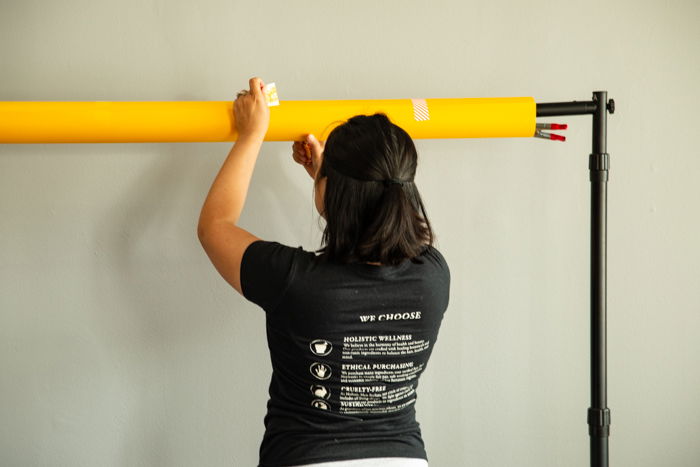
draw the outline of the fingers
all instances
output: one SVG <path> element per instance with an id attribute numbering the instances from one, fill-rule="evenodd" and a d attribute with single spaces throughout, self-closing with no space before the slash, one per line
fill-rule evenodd
<path id="1" fill-rule="evenodd" d="M 315 178 L 316 173 L 321 164 L 325 142 L 317 140 L 313 134 L 307 134 L 303 140 L 293 142 L 292 149 L 293 160 L 298 163 L 304 166 L 311 178 Z"/>
<path id="2" fill-rule="evenodd" d="M 314 167 L 319 167 L 321 160 L 325 144 L 325 142 L 317 140 L 313 134 L 308 134 L 305 141 L 309 144 L 312 162 Z"/>
<path id="3" fill-rule="evenodd" d="M 293 153 L 293 157 L 294 161 L 298 163 L 304 167 L 311 178 L 315 179 L 316 168 L 317 166 L 313 164 L 313 161 L 311 155 L 311 151 L 308 145 L 305 141 L 297 141 L 292 144 Z"/>
<path id="4" fill-rule="evenodd" d="M 323 151 L 324 146 L 325 142 L 317 140 L 313 134 L 308 134 L 304 142 L 308 143 L 312 151 L 312 155 L 320 155 Z"/>
<path id="5" fill-rule="evenodd" d="M 249 79 L 250 92 L 255 95 L 262 95 L 262 90 L 264 86 L 264 82 L 258 77 L 254 77 Z"/>
<path id="6" fill-rule="evenodd" d="M 310 150 L 304 141 L 297 141 L 292 144 L 293 154 L 293 159 L 298 163 L 304 165 L 308 165 L 312 163 L 310 152 Z"/>

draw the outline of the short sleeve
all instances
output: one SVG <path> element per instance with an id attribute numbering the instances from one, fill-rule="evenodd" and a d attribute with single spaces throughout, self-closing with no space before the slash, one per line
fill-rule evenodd
<path id="1" fill-rule="evenodd" d="M 272 312 L 277 307 L 294 277 L 296 266 L 296 261 L 299 257 L 298 253 L 303 251 L 302 247 L 295 248 L 272 241 L 256 240 L 247 247 L 241 260 L 241 270 L 240 274 L 241 288 L 244 298 L 260 306 L 267 312 Z"/>

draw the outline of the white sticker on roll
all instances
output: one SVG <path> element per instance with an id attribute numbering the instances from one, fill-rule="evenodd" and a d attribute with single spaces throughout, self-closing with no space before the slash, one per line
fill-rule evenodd
<path id="1" fill-rule="evenodd" d="M 414 119 L 417 121 L 425 121 L 430 120 L 429 110 L 427 104 L 426 99 L 411 99 L 412 105 L 413 103 Z"/>
<path id="2" fill-rule="evenodd" d="M 275 83 L 273 82 L 265 85 L 263 89 L 263 93 L 265 97 L 268 106 L 275 106 L 280 105 Z"/>

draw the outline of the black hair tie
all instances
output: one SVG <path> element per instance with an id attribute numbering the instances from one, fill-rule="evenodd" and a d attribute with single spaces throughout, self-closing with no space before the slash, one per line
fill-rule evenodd
<path id="1" fill-rule="evenodd" d="M 364 179 L 351 175 L 344 170 L 346 169 L 339 170 L 337 167 L 337 161 L 333 161 L 325 155 L 323 162 L 325 166 L 329 167 L 333 170 L 344 176 L 363 182 L 378 182 L 383 184 L 385 188 L 387 188 L 393 185 L 399 185 L 403 186 L 404 184 L 412 182 L 414 180 L 403 180 L 394 178 L 390 178 L 381 180 L 371 179 Z"/>
<path id="2" fill-rule="evenodd" d="M 410 181 L 391 178 L 390 179 L 386 179 L 382 180 L 383 186 L 388 187 L 395 184 L 404 186 L 403 185 Z"/>

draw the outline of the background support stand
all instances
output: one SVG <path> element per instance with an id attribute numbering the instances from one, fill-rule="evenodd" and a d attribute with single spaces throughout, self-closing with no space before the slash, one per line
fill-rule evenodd
<path id="1" fill-rule="evenodd" d="M 590 302 L 591 344 L 591 405 L 587 414 L 590 442 L 590 467 L 608 467 L 609 463 L 608 443 L 610 430 L 610 411 L 607 406 L 606 325 L 607 207 L 607 186 L 609 170 L 609 156 L 607 152 L 607 112 L 614 113 L 614 100 L 607 101 L 607 91 L 594 91 L 592 101 L 537 104 L 537 117 L 593 114 L 592 137 L 592 152 L 589 157 L 589 168 L 591 187 Z"/>

